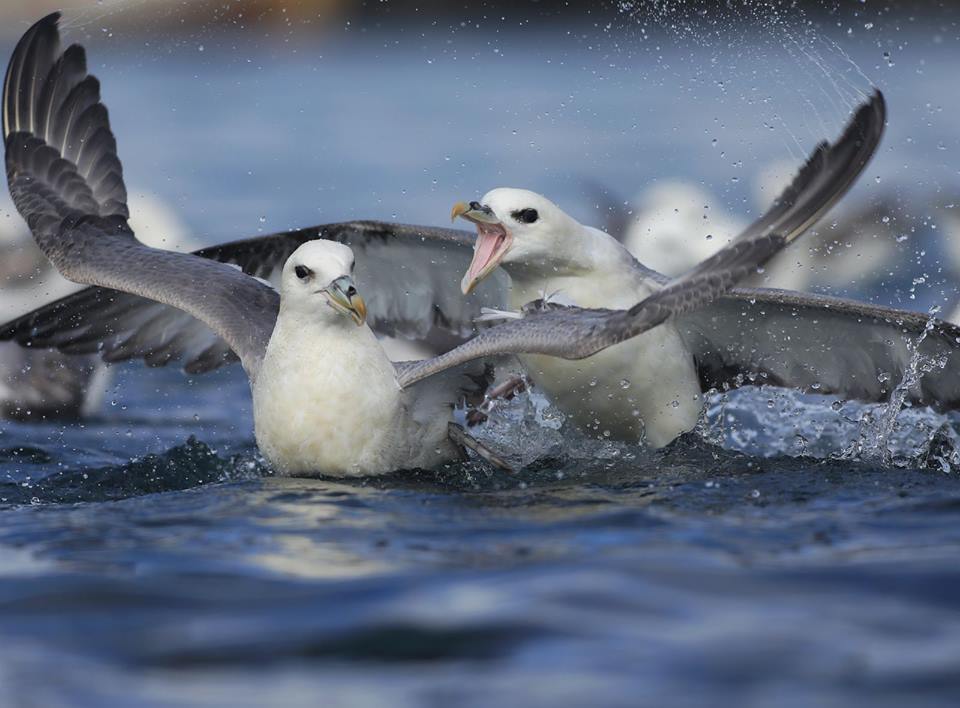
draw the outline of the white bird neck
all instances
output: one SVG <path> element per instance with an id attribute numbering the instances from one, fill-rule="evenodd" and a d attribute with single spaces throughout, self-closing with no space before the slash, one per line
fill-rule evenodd
<path id="1" fill-rule="evenodd" d="M 301 367 L 305 376 L 319 369 L 341 371 L 343 375 L 353 374 L 362 379 L 368 374 L 396 381 L 395 369 L 374 334 L 366 324 L 358 326 L 344 316 L 336 315 L 330 317 L 310 316 L 301 309 L 287 308 L 282 304 L 264 359 L 283 362 L 289 366 Z"/>

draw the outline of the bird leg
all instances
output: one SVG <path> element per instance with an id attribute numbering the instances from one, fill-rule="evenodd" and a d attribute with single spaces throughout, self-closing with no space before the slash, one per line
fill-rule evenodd
<path id="1" fill-rule="evenodd" d="M 448 435 L 453 442 L 462 448 L 467 448 L 472 450 L 482 458 L 494 466 L 505 471 L 512 473 L 514 472 L 513 468 L 506 462 L 489 448 L 471 435 L 461 426 L 451 421 L 448 425 Z"/>
<path id="2" fill-rule="evenodd" d="M 527 389 L 528 383 L 524 376 L 513 376 L 503 383 L 491 389 L 485 394 L 483 403 L 468 412 L 466 418 L 469 427 L 486 421 L 491 411 L 499 400 L 512 400 L 513 397 Z"/>

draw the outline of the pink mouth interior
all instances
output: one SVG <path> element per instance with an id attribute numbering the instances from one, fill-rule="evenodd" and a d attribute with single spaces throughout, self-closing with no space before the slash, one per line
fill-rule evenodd
<path id="1" fill-rule="evenodd" d="M 468 271 L 468 277 L 471 281 L 476 277 L 491 263 L 506 240 L 507 236 L 505 228 L 499 224 L 490 224 L 482 222 L 476 222 L 478 235 L 473 258 Z"/>

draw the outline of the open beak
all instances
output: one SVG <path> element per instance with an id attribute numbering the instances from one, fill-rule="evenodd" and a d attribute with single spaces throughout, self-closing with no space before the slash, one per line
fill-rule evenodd
<path id="1" fill-rule="evenodd" d="M 355 287 L 352 277 L 348 276 L 342 276 L 331 283 L 323 292 L 329 301 L 335 309 L 350 316 L 358 326 L 364 324 L 367 312 L 365 303 Z"/>
<path id="2" fill-rule="evenodd" d="M 490 207 L 474 202 L 458 202 L 452 209 L 451 220 L 461 217 L 475 224 L 477 228 L 477 239 L 475 243 L 473 259 L 461 283 L 462 292 L 467 295 L 498 266 L 503 257 L 512 245 L 513 237 Z"/>

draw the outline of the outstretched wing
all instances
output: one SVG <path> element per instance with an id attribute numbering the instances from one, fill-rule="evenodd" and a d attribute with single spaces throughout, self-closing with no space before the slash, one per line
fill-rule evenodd
<path id="1" fill-rule="evenodd" d="M 926 315 L 830 297 L 775 290 L 756 289 L 736 292 L 677 319 L 677 327 L 694 356 L 704 389 L 726 390 L 743 385 L 772 385 L 866 401 L 885 401 L 912 369 L 917 380 L 908 383 L 908 398 L 913 402 L 946 410 L 960 407 L 960 327 Z"/>
<path id="2" fill-rule="evenodd" d="M 501 273 L 466 298 L 459 290 L 459 276 L 470 264 L 475 235 L 463 230 L 362 220 L 316 226 L 221 244 L 200 250 L 195 254 L 214 260 L 238 265 L 247 273 L 269 280 L 276 277 L 289 256 L 306 241 L 320 239 L 336 241 L 352 247 L 355 257 L 355 279 L 363 290 L 368 307 L 367 321 L 376 332 L 386 335 L 413 338 L 424 337 L 436 328 L 463 338 L 473 332 L 473 322 L 483 307 L 500 307 L 505 301 L 506 277 Z"/>
<path id="3" fill-rule="evenodd" d="M 401 384 L 407 385 L 445 369 L 476 358 L 508 353 L 538 353 L 579 360 L 649 330 L 669 318 L 696 310 L 726 293 L 738 282 L 761 266 L 801 233 L 844 194 L 862 171 L 879 144 L 885 121 L 885 102 L 878 90 L 859 108 L 838 141 L 819 145 L 791 184 L 769 210 L 728 245 L 679 278 L 665 282 L 662 288 L 629 310 L 621 311 L 550 306 L 528 310 L 522 317 L 493 327 L 443 355 L 420 362 L 405 362 L 399 367 Z"/>
<path id="4" fill-rule="evenodd" d="M 473 321 L 484 307 L 500 307 L 505 300 L 506 278 L 499 272 L 465 298 L 460 292 L 456 275 L 469 266 L 474 234 L 459 230 L 368 221 L 355 221 L 316 226 L 216 245 L 193 252 L 197 256 L 237 266 L 248 275 L 275 281 L 288 257 L 302 244 L 313 239 L 329 239 L 350 245 L 355 255 L 355 278 L 363 290 L 368 306 L 367 323 L 380 334 L 414 339 L 425 338 L 439 331 L 461 341 L 473 330 Z M 148 366 L 161 366 L 180 359 L 189 373 L 203 373 L 236 359 L 228 344 L 205 325 L 182 310 L 146 298 L 101 287 L 89 287 L 30 312 L 0 327 L 0 340 L 10 340 L 35 348 L 55 348 L 72 353 L 100 352 L 108 363 L 142 357 Z"/>
<path id="5" fill-rule="evenodd" d="M 738 236 L 737 241 L 773 233 L 781 234 L 788 243 L 793 241 L 829 210 L 849 189 L 861 173 L 879 145 L 886 123 L 886 107 L 884 98 L 880 90 L 875 90 L 868 100 L 859 106 L 838 140 L 832 143 L 824 141 L 819 144 L 790 184 L 767 211 Z"/>
<path id="6" fill-rule="evenodd" d="M 137 241 L 127 223 L 126 191 L 106 108 L 100 103 L 99 81 L 87 73 L 84 49 L 76 44 L 60 54 L 57 12 L 39 21 L 25 33 L 15 49 L 6 74 L 2 96 L 5 155 L 8 183 L 15 205 L 29 225 L 40 248 L 66 277 L 77 282 L 99 285 L 138 295 L 184 310 L 207 325 L 237 354 L 252 377 L 256 374 L 275 321 L 280 299 L 274 290 L 228 266 L 199 258 L 148 248 Z M 142 326 L 151 328 L 153 339 L 170 357 L 188 350 L 176 332 L 167 331 L 163 318 L 146 320 Z M 130 349 L 141 345 L 134 341 L 124 341 Z"/>
<path id="7" fill-rule="evenodd" d="M 398 363 L 399 381 L 404 387 L 449 368 L 476 359 L 506 354 L 537 353 L 572 359 L 582 359 L 649 330 L 671 317 L 697 308 L 717 297 L 769 259 L 785 245 L 785 240 L 777 235 L 767 235 L 729 245 L 688 272 L 628 310 L 589 309 L 551 304 L 538 301 L 527 306 L 521 316 L 485 330 L 465 343 L 437 357 L 417 362 Z"/>

